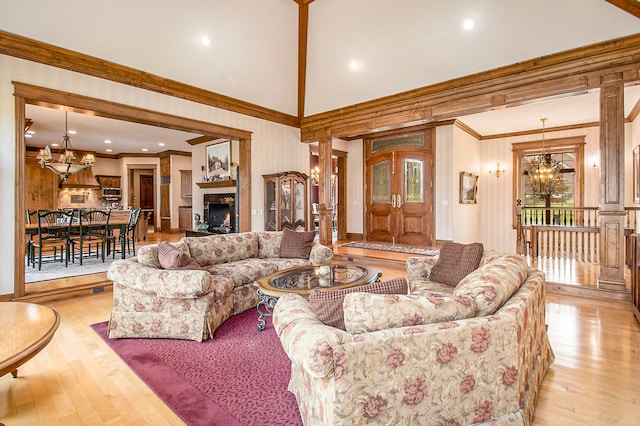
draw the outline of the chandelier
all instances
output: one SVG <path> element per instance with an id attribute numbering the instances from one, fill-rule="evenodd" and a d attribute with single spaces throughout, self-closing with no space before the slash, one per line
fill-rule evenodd
<path id="1" fill-rule="evenodd" d="M 542 118 L 542 152 L 540 155 L 532 156 L 524 161 L 524 173 L 527 177 L 528 182 L 534 195 L 542 200 L 547 200 L 553 195 L 562 191 L 563 183 L 560 174 L 562 167 L 559 162 L 553 160 L 551 154 L 545 151 L 545 124 L 546 118 Z"/>
<path id="2" fill-rule="evenodd" d="M 52 161 L 52 155 L 49 145 L 41 149 L 36 157 L 39 161 L 42 168 L 47 168 L 57 175 L 61 177 L 62 181 L 66 181 L 69 176 L 91 167 L 95 162 L 95 158 L 93 154 L 86 154 L 79 163 L 75 155 L 71 149 L 70 138 L 68 134 L 67 117 L 67 111 L 65 111 L 65 132 L 62 145 L 59 151 L 60 156 L 56 162 Z"/>

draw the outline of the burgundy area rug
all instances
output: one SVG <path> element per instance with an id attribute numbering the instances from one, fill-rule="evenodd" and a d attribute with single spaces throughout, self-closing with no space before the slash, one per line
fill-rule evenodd
<path id="1" fill-rule="evenodd" d="M 106 322 L 91 325 L 95 331 L 161 399 L 189 425 L 302 425 L 295 397 L 287 389 L 290 373 L 290 362 L 269 320 L 264 332 L 258 332 L 256 328 L 258 314 L 253 308 L 227 320 L 216 332 L 214 338 L 200 343 L 192 341 L 168 339 L 108 339 Z"/>

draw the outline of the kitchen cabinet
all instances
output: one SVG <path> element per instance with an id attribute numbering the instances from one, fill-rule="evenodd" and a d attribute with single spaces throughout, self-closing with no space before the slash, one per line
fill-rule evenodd
<path id="1" fill-rule="evenodd" d="M 265 230 L 270 231 L 279 231 L 284 228 L 288 228 L 296 230 L 305 230 L 309 228 L 308 211 L 308 193 L 307 189 L 308 177 L 305 173 L 294 171 L 273 174 L 263 175 L 265 190 L 265 207 L 264 211 L 265 221 Z"/>
<path id="2" fill-rule="evenodd" d="M 96 175 L 96 179 L 102 188 L 121 188 L 121 176 L 111 175 Z"/>
<path id="3" fill-rule="evenodd" d="M 181 198 L 192 198 L 192 170 L 180 170 L 181 180 L 181 185 L 180 189 L 181 191 Z"/>

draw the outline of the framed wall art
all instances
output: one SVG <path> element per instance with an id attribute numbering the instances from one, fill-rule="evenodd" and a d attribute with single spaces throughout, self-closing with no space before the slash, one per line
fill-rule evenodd
<path id="1" fill-rule="evenodd" d="M 206 176 L 209 181 L 215 181 L 231 179 L 230 171 L 231 153 L 231 141 L 220 143 L 213 145 L 206 146 Z"/>
<path id="2" fill-rule="evenodd" d="M 477 204 L 477 185 L 478 175 L 462 171 L 464 172 L 460 172 L 460 198 L 459 202 L 463 204 Z"/>

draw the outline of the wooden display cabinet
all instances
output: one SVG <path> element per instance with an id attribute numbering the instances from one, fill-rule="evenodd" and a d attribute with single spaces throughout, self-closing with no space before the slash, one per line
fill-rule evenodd
<path id="1" fill-rule="evenodd" d="M 308 211 L 308 176 L 303 173 L 295 171 L 288 171 L 279 173 L 263 175 L 265 188 L 265 206 L 264 210 L 265 226 L 265 231 L 280 231 L 285 228 L 297 230 L 305 230 L 309 229 Z"/>

